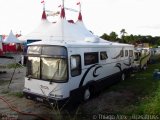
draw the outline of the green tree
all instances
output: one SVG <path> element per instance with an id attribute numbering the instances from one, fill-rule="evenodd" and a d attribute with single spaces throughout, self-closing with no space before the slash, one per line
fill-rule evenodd
<path id="1" fill-rule="evenodd" d="M 124 43 L 126 42 L 124 39 L 125 34 L 127 33 L 125 29 L 123 29 L 120 31 L 121 35 L 121 41 L 119 42 Z"/>
<path id="2" fill-rule="evenodd" d="M 117 36 L 116 32 L 111 32 L 110 35 L 110 40 L 113 41 L 117 41 L 118 35 Z"/>
<path id="3" fill-rule="evenodd" d="M 105 33 L 101 36 L 99 37 L 105 40 L 110 40 L 110 36 Z"/>

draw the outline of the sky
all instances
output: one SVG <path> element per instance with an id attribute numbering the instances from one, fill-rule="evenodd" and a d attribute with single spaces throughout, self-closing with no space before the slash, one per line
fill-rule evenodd
<path id="1" fill-rule="evenodd" d="M 121 29 L 125 29 L 128 34 L 139 35 L 145 35 L 160 36 L 160 0 L 65 0 L 65 7 L 77 10 L 80 8 L 75 4 L 80 1 L 82 6 L 82 11 L 83 21 L 86 27 L 90 30 L 96 35 L 100 36 L 104 33 L 110 34 L 113 31 L 120 35 Z M 12 30 L 14 34 L 22 32 L 21 33 L 23 36 L 31 32 L 40 24 L 43 7 L 41 0 L 0 0 L 0 34 L 9 34 L 10 30 Z M 45 0 L 45 6 L 46 10 L 59 11 L 60 9 L 58 6 L 62 4 L 62 0 Z M 78 14 L 79 13 L 66 10 L 66 19 L 72 19 L 76 22 Z M 51 21 L 56 21 L 58 17 L 49 17 L 48 19 Z"/>

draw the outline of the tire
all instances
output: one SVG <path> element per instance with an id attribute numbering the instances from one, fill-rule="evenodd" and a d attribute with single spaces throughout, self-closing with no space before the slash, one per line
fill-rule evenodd
<path id="1" fill-rule="evenodd" d="M 123 81 L 127 78 L 126 77 L 125 73 L 122 73 L 121 78 L 122 82 Z"/>
<path id="2" fill-rule="evenodd" d="M 84 91 L 83 97 L 83 101 L 88 101 L 91 97 L 91 92 L 88 86 Z"/>

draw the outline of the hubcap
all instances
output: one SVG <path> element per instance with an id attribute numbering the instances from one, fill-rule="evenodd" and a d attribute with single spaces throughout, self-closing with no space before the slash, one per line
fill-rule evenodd
<path id="1" fill-rule="evenodd" d="M 89 89 L 86 89 L 84 93 L 84 99 L 85 101 L 89 99 L 90 97 L 90 93 Z"/>
<path id="2" fill-rule="evenodd" d="M 122 80 L 125 80 L 125 74 L 123 72 L 122 76 Z"/>

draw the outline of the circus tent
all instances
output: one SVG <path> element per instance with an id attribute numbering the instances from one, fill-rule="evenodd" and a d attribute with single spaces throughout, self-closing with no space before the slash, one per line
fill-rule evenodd
<path id="1" fill-rule="evenodd" d="M 43 39 L 48 36 L 50 35 L 48 34 L 47 30 L 52 24 L 52 23 L 48 21 L 47 16 L 45 10 L 45 8 L 43 8 L 43 11 L 41 21 L 38 27 L 33 30 L 33 31 L 26 35 L 19 37 L 20 40 L 26 42 L 28 41 L 29 43 L 33 41 L 34 42 L 35 41 L 39 41 Z"/>
<path id="2" fill-rule="evenodd" d="M 34 42 L 37 41 L 61 41 L 59 42 L 68 41 L 83 41 L 88 40 L 86 41 L 94 40 L 89 38 L 96 38 L 93 42 L 98 40 L 99 41 L 106 42 L 106 41 L 94 35 L 88 30 L 87 29 L 84 24 L 82 18 L 81 9 L 80 9 L 77 22 L 75 24 L 74 22 L 70 20 L 66 20 L 65 12 L 64 3 L 63 4 L 61 7 L 61 11 L 59 19 L 55 22 L 53 23 L 49 21 L 48 21 L 45 10 L 45 8 L 44 6 L 42 16 L 40 24 L 35 30 L 28 34 L 24 36 L 21 36 L 19 39 L 24 41 L 28 43 Z"/>
<path id="3" fill-rule="evenodd" d="M 16 38 L 17 37 L 13 34 L 12 30 L 11 30 L 8 36 L 2 41 L 3 47 L 3 52 L 17 52 L 18 49 L 18 52 L 21 48 L 21 45 L 19 45 L 23 42 Z"/>

